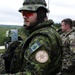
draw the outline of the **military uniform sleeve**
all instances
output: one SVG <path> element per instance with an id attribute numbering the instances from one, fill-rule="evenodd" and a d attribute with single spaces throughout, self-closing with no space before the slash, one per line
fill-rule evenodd
<path id="1" fill-rule="evenodd" d="M 31 55 L 33 57 L 35 55 L 35 59 L 36 59 L 36 61 L 40 62 L 39 61 L 44 61 L 42 59 L 39 58 L 40 60 L 38 61 L 38 59 L 36 59 L 36 58 L 38 58 L 38 57 L 36 57 L 36 56 L 38 56 L 39 53 L 41 55 L 41 52 L 46 52 L 48 54 L 48 58 L 50 54 L 49 54 L 49 51 L 51 49 L 50 43 L 48 38 L 44 36 L 36 36 L 35 38 L 33 38 L 32 42 L 31 42 L 29 47 L 32 52 L 32 55 Z M 42 64 L 43 62 L 41 62 Z M 39 47 L 37 48 L 37 47 Z M 35 48 L 33 49 L 33 48 Z M 34 47 L 35 46 L 35 47 Z M 35 50 L 34 50 L 35 49 Z"/>
<path id="2" fill-rule="evenodd" d="M 50 43 L 48 38 L 44 36 L 38 36 L 34 37 L 29 45 L 29 49 L 28 50 L 30 51 L 29 54 L 30 52 L 29 57 L 28 55 L 29 59 L 25 57 L 27 57 L 28 56 L 25 56 L 27 54 L 24 54 L 24 58 L 25 58 L 28 63 L 28 64 L 27 66 L 26 64 L 27 68 L 25 67 L 24 69 L 26 72 L 27 74 L 27 72 L 31 74 L 29 75 L 43 75 L 43 72 L 46 67 L 47 69 L 50 62 L 51 62 L 50 57 L 50 53 L 49 55 L 50 51 L 49 53 L 50 47 Z"/>
<path id="3" fill-rule="evenodd" d="M 73 32 L 70 36 L 69 34 L 69 39 L 70 49 L 72 57 L 71 59 L 73 67 L 75 68 L 75 32 Z"/>
<path id="4" fill-rule="evenodd" d="M 49 44 L 50 44 L 47 37 L 39 36 L 38 38 L 36 35 L 36 37 L 32 39 L 31 43 L 29 45 L 29 50 L 33 49 L 32 50 L 31 54 L 29 58 L 29 59 L 25 57 L 27 56 L 24 56 L 25 61 L 26 59 L 25 63 L 27 60 L 28 65 L 25 66 L 27 67 L 25 67 L 23 72 L 19 72 L 14 74 L 4 74 L 7 75 L 43 75 L 42 72 L 43 68 L 45 68 L 48 64 L 50 62 L 50 58 L 48 57 L 50 57 L 48 52 L 46 48 L 50 47 Z"/>
<path id="5" fill-rule="evenodd" d="M 75 32 L 73 32 L 73 34 L 72 32 L 70 36 L 69 34 L 69 39 L 70 49 L 74 54 L 75 52 Z"/>
<path id="6" fill-rule="evenodd" d="M 4 61 L 1 57 L 2 54 L 0 54 L 0 74 L 3 72 L 5 72 L 5 68 Z"/>

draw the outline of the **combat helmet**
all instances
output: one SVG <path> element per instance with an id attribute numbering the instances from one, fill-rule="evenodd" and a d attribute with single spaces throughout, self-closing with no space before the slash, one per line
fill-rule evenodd
<path id="1" fill-rule="evenodd" d="M 26 10 L 31 11 L 35 11 L 39 8 L 41 7 L 44 8 L 48 13 L 49 11 L 46 7 L 47 5 L 45 1 L 46 0 L 24 0 L 23 5 L 24 6 L 19 9 L 19 12 Z"/>

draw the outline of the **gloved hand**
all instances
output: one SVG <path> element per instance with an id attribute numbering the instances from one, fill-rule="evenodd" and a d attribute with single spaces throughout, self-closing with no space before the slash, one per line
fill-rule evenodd
<path id="1" fill-rule="evenodd" d="M 16 49 L 19 45 L 21 42 L 17 41 L 13 41 L 15 42 L 9 42 L 8 48 L 7 49 L 3 55 L 1 56 L 5 61 L 5 68 L 7 73 L 11 72 L 9 71 L 11 63 L 11 61 L 13 57 L 14 53 Z"/>

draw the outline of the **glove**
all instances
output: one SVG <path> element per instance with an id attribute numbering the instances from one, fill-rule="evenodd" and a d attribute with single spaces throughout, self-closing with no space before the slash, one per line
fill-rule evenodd
<path id="1" fill-rule="evenodd" d="M 10 65 L 11 65 L 11 61 L 13 57 L 15 51 L 18 46 L 19 46 L 20 42 L 19 41 L 15 41 L 13 42 L 9 42 L 8 48 L 7 49 L 3 55 L 1 56 L 5 61 L 5 68 L 7 73 L 9 73 Z"/>

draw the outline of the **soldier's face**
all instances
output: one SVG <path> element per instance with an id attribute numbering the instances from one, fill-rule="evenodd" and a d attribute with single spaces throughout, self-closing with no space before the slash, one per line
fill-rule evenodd
<path id="1" fill-rule="evenodd" d="M 67 31 L 66 30 L 66 26 L 64 22 L 61 22 L 61 27 L 63 32 Z"/>
<path id="2" fill-rule="evenodd" d="M 27 11 L 23 11 L 20 13 L 22 13 L 24 21 L 24 25 L 27 27 L 29 27 L 34 24 L 37 20 L 37 13 L 35 12 Z"/>

